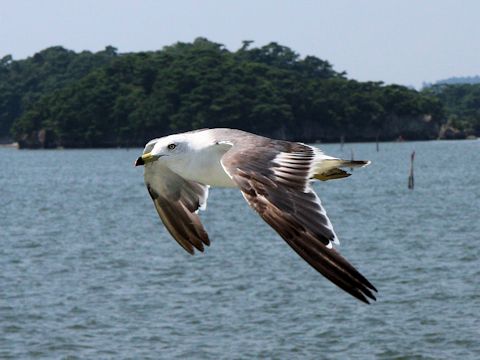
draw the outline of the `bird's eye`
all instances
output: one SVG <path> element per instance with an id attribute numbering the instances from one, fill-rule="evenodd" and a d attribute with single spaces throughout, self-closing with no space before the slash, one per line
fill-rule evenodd
<path id="1" fill-rule="evenodd" d="M 170 144 L 166 147 L 170 150 L 172 150 L 176 148 L 176 144 L 172 144 L 174 143 Z"/>

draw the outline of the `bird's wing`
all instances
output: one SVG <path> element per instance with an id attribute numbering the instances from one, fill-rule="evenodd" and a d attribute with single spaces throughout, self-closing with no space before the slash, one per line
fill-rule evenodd
<path id="1" fill-rule="evenodd" d="M 312 174 L 312 164 L 318 160 L 319 151 L 307 145 L 280 141 L 254 144 L 236 144 L 222 157 L 222 164 L 225 170 L 239 187 L 248 204 L 259 213 L 262 218 L 279 233 L 286 242 L 305 260 L 313 267 L 332 282 L 355 297 L 367 303 L 369 298 L 375 300 L 375 287 L 331 246 L 336 239 L 336 235 L 318 197 L 309 185 Z"/>
<path id="2" fill-rule="evenodd" d="M 145 183 L 159 215 L 165 226 L 176 241 L 188 252 L 193 255 L 194 253 L 194 248 L 200 251 L 204 251 L 204 245 L 210 245 L 209 237 L 203 226 L 197 213 L 199 209 L 204 210 L 206 207 L 206 203 L 208 195 L 208 186 L 195 182 L 186 180 L 167 168 L 156 163 L 145 166 Z"/>

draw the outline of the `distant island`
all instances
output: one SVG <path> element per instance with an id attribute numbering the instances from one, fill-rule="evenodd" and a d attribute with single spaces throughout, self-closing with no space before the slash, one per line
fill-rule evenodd
<path id="1" fill-rule="evenodd" d="M 433 84 L 419 91 L 398 85 L 386 85 L 381 82 L 360 82 L 348 78 L 345 72 L 337 72 L 329 62 L 313 56 L 301 57 L 291 49 L 273 42 L 261 47 L 252 47 L 252 41 L 245 41 L 240 49 L 230 52 L 223 45 L 198 37 L 193 43 L 177 43 L 152 52 L 118 53 L 116 48 L 109 46 L 102 51 L 94 53 L 87 51 L 77 53 L 59 46 L 47 48 L 24 60 L 14 60 L 9 54 L 0 59 L 0 142 L 17 141 L 21 148 L 47 148 L 120 147 L 143 146 L 147 140 L 170 133 L 206 127 L 230 127 L 278 138 L 308 142 L 361 141 L 418 140 L 444 138 L 461 138 L 480 135 L 480 84 Z"/>
<path id="2" fill-rule="evenodd" d="M 480 75 L 475 76 L 457 77 L 453 77 L 437 81 L 436 81 L 434 85 L 441 85 L 445 84 L 449 85 L 470 84 L 479 84 L 480 82 Z M 432 86 L 432 84 L 424 84 L 424 87 L 428 87 Z"/>

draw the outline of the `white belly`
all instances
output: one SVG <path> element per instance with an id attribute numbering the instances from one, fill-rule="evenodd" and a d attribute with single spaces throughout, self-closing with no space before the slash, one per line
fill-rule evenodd
<path id="1" fill-rule="evenodd" d="M 221 165 L 216 167 L 207 169 L 203 168 L 204 169 L 199 169 L 195 176 L 192 176 L 191 180 L 192 180 L 205 184 L 215 187 L 235 187 L 237 186 L 228 175 L 224 170 L 220 163 L 218 164 Z"/>
<path id="2" fill-rule="evenodd" d="M 169 164 L 169 167 L 178 174 L 184 178 L 190 180 L 214 187 L 237 187 L 230 177 L 225 171 L 220 161 L 225 152 L 224 149 L 211 147 L 213 148 L 206 149 L 195 156 L 184 161 Z"/>

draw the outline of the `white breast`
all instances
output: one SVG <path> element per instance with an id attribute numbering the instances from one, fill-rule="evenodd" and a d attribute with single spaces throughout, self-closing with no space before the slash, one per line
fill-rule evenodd
<path id="1" fill-rule="evenodd" d="M 169 164 L 169 167 L 178 174 L 186 179 L 191 180 L 212 186 L 221 187 L 236 187 L 236 185 L 225 171 L 221 163 L 221 159 L 224 154 L 231 146 L 219 145 L 213 145 L 188 154 L 188 157 L 183 159 L 173 164 Z"/>

